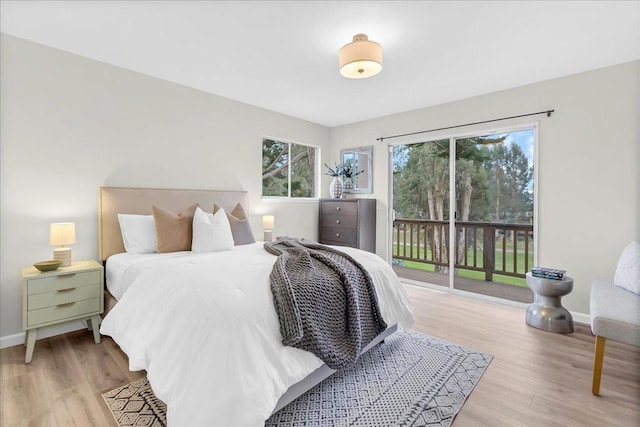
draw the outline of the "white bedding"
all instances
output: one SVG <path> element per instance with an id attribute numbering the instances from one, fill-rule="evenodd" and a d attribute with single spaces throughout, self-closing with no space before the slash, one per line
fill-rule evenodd
<path id="1" fill-rule="evenodd" d="M 109 291 L 116 300 L 120 300 L 128 288 L 134 280 L 148 265 L 153 269 L 152 265 L 156 264 L 163 259 L 181 257 L 191 255 L 192 252 L 186 252 L 160 253 L 150 253 L 140 254 L 127 252 L 116 254 L 108 258 L 105 272 L 106 284 Z"/>
<path id="2" fill-rule="evenodd" d="M 268 276 L 276 257 L 265 251 L 260 242 L 252 245 L 237 246 L 231 251 L 195 254 L 188 252 L 130 257 L 127 265 L 124 257 L 111 265 L 118 269 L 114 275 L 118 293 L 126 289 L 102 323 L 101 333 L 113 337 L 128 356 L 130 370 L 145 369 L 155 394 L 167 404 L 167 418 L 169 426 L 263 426 L 282 394 L 293 384 L 301 380 L 323 364 L 313 353 L 281 345 L 278 318 L 273 305 Z M 361 263 L 370 273 L 375 285 L 382 315 L 389 325 L 397 323 L 406 328 L 413 326 L 413 314 L 405 293 L 391 267 L 376 255 L 352 248 L 338 247 Z M 106 263 L 109 269 L 113 257 Z"/>

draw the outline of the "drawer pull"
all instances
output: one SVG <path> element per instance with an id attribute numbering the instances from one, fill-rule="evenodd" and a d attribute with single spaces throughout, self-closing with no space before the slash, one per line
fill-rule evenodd
<path id="1" fill-rule="evenodd" d="M 338 207 L 337 205 L 336 210 L 340 211 L 341 209 L 339 205 Z"/>
<path id="2" fill-rule="evenodd" d="M 58 294 L 59 293 L 69 292 L 72 291 L 76 289 L 74 286 L 73 288 L 69 288 L 57 290 Z"/>
<path id="3" fill-rule="evenodd" d="M 340 233 L 336 233 L 336 237 L 340 237 Z"/>
<path id="4" fill-rule="evenodd" d="M 62 308 L 74 305 L 77 302 L 73 301 L 75 302 L 70 302 L 62 304 L 57 305 L 56 307 L 58 308 Z"/>
<path id="5" fill-rule="evenodd" d="M 59 278 L 64 278 L 68 277 L 75 276 L 76 273 L 70 273 L 66 274 L 62 274 L 57 276 Z"/>
<path id="6" fill-rule="evenodd" d="M 340 219 L 336 220 L 336 224 L 340 224 L 342 222 L 339 220 Z"/>

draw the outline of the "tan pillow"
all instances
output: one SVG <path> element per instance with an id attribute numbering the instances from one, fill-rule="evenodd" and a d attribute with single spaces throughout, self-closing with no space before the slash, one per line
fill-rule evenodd
<path id="1" fill-rule="evenodd" d="M 163 253 L 185 251 L 190 251 L 192 242 L 192 225 L 194 213 L 199 204 L 195 204 L 177 213 L 175 213 L 152 205 L 153 216 L 156 228 L 157 242 L 157 253 Z"/>
<path id="2" fill-rule="evenodd" d="M 255 243 L 255 240 L 245 211 L 241 204 L 238 203 L 230 213 L 227 212 L 227 217 L 229 221 L 234 241 L 234 245 L 241 245 Z M 219 206 L 214 203 L 213 210 L 214 215 L 219 210 Z"/>

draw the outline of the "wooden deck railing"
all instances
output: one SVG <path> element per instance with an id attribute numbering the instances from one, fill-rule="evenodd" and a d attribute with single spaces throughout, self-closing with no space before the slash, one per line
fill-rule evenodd
<path id="1" fill-rule="evenodd" d="M 456 221 L 456 225 L 455 268 L 482 271 L 486 281 L 492 281 L 494 274 L 525 278 L 525 273 L 530 270 L 533 240 L 533 225 L 523 224 L 511 224 Z M 449 266 L 449 222 L 411 219 L 394 220 L 393 231 L 393 258 L 419 262 L 444 267 Z"/>

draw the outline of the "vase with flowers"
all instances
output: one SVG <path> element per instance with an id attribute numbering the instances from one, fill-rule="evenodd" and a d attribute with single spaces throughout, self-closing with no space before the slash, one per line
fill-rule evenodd
<path id="1" fill-rule="evenodd" d="M 359 175 L 365 171 L 363 170 L 357 170 L 351 161 L 343 163 L 342 168 L 343 190 L 345 192 L 351 192 L 354 188 L 354 180 Z"/>
<path id="2" fill-rule="evenodd" d="M 345 197 L 345 191 L 350 192 L 354 187 L 353 179 L 365 171 L 363 170 L 358 170 L 353 166 L 352 162 L 344 162 L 346 163 L 335 164 L 334 168 L 329 167 L 326 163 L 324 164 L 328 171 L 325 174 L 333 177 L 329 190 L 330 196 L 333 198 L 341 198 Z"/>
<path id="3" fill-rule="evenodd" d="M 325 167 L 327 168 L 327 172 L 325 174 L 333 177 L 329 187 L 329 193 L 331 198 L 343 198 L 342 176 L 343 169 L 341 164 L 336 164 L 334 168 L 329 167 L 325 162 Z"/>

